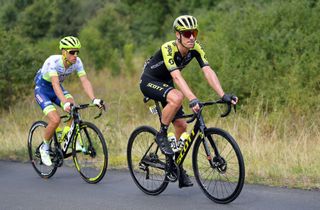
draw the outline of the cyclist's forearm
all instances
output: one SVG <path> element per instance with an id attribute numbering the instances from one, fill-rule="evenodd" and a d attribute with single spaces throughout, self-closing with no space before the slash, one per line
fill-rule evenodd
<path id="1" fill-rule="evenodd" d="M 95 97 L 94 93 L 93 88 L 90 81 L 86 78 L 81 78 L 81 82 L 84 90 L 90 99 L 93 100 Z"/>
<path id="2" fill-rule="evenodd" d="M 184 95 L 186 97 L 190 100 L 197 98 L 193 93 L 184 79 L 181 75 L 176 75 L 172 75 L 174 83 L 175 83 Z M 178 73 L 180 74 L 180 72 Z"/>
<path id="3" fill-rule="evenodd" d="M 224 95 L 224 92 L 221 85 L 219 80 L 217 76 L 213 70 L 209 67 L 207 66 L 203 68 L 203 70 L 205 77 L 207 80 L 209 84 L 216 93 L 221 97 Z"/>
<path id="4" fill-rule="evenodd" d="M 61 104 L 65 104 L 67 101 L 66 97 L 65 97 L 61 88 L 60 85 L 58 78 L 53 78 L 51 79 L 52 85 L 52 86 L 56 95 L 60 100 L 63 103 Z"/>

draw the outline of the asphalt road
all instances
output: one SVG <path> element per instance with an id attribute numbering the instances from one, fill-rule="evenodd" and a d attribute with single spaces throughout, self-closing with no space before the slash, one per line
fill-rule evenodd
<path id="1" fill-rule="evenodd" d="M 169 184 L 168 188 L 161 194 L 157 196 L 149 196 L 140 191 L 134 184 L 128 171 L 112 170 L 108 170 L 104 179 L 99 183 L 94 185 L 88 184 L 82 180 L 75 168 L 62 166 L 51 179 L 46 180 L 39 177 L 30 164 L 24 163 L 4 161 L 0 161 L 0 210 L 26 210 L 30 209 L 35 210 L 39 209 L 43 210 L 50 209 L 96 209 L 119 210 L 171 210 L 194 210 L 217 209 L 270 210 L 320 210 L 320 191 L 308 191 L 250 185 L 245 185 L 240 195 L 235 201 L 230 204 L 225 205 L 217 204 L 208 199 L 200 190 L 196 183 L 193 187 L 180 189 L 178 188 L 177 183 Z"/>

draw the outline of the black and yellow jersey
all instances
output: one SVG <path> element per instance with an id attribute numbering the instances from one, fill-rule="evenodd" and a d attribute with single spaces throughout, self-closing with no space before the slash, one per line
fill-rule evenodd
<path id="1" fill-rule="evenodd" d="M 170 73 L 175 70 L 182 70 L 195 56 L 201 68 L 209 65 L 209 64 L 206 58 L 205 53 L 200 44 L 196 40 L 194 47 L 190 49 L 186 56 L 184 57 L 181 55 L 176 44 L 175 40 L 164 43 L 158 51 L 146 62 L 143 74 L 152 78 L 153 79 L 161 81 L 168 81 L 172 80 Z"/>

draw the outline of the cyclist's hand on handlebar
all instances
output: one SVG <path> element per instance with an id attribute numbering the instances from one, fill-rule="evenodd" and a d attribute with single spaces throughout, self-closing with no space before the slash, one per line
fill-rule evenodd
<path id="1" fill-rule="evenodd" d="M 68 112 L 69 113 L 71 109 L 71 103 L 70 102 L 66 102 L 63 106 L 64 111 Z"/>
<path id="2" fill-rule="evenodd" d="M 93 99 L 92 103 L 99 107 L 100 109 L 104 109 L 105 111 L 105 104 L 103 100 L 102 99 L 98 99 L 96 98 L 94 99 Z"/>
<path id="3" fill-rule="evenodd" d="M 238 100 L 238 97 L 234 95 L 230 94 L 224 94 L 222 98 L 223 101 L 225 102 L 235 104 L 233 105 L 237 104 Z"/>
<path id="4" fill-rule="evenodd" d="M 192 109 L 194 113 L 196 113 L 200 110 L 199 101 L 196 97 L 194 100 L 193 98 L 190 102 L 189 100 L 189 108 L 191 108 Z"/>

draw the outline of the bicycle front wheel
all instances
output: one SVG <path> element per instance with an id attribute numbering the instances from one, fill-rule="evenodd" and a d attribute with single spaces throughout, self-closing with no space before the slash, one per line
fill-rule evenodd
<path id="1" fill-rule="evenodd" d="M 47 125 L 47 123 L 43 121 L 37 121 L 35 122 L 34 122 L 29 131 L 28 140 L 28 148 L 29 158 L 33 167 L 38 175 L 43 178 L 48 178 L 52 177 L 55 173 L 58 167 L 54 164 L 51 165 L 53 166 L 47 166 L 41 161 L 41 157 L 39 149 L 40 147 L 43 143 L 43 137 L 44 131 Z M 53 162 L 53 158 L 51 158 Z"/>
<path id="2" fill-rule="evenodd" d="M 97 183 L 102 180 L 105 175 L 107 169 L 108 159 L 108 155 L 106 143 L 104 138 L 101 132 L 94 124 L 87 122 L 82 122 L 79 129 L 79 133 L 74 137 L 72 145 L 72 151 L 74 163 L 78 171 L 83 179 L 88 183 L 93 184 Z"/>
<path id="3" fill-rule="evenodd" d="M 199 139 L 195 144 L 193 154 L 193 168 L 197 182 L 206 196 L 215 202 L 223 204 L 229 203 L 238 197 L 244 185 L 245 173 L 245 168 L 243 158 L 239 147 L 231 135 L 221 129 L 215 128 L 208 128 L 204 139 Z"/>
<path id="4" fill-rule="evenodd" d="M 168 179 L 167 181 L 165 170 L 166 158 L 161 152 L 158 146 L 155 141 L 155 137 L 157 132 L 154 128 L 147 126 L 141 126 L 134 130 L 129 139 L 127 149 L 127 155 L 128 167 L 131 175 L 136 185 L 145 193 L 151 195 L 157 195 L 164 191 L 168 185 Z"/>

